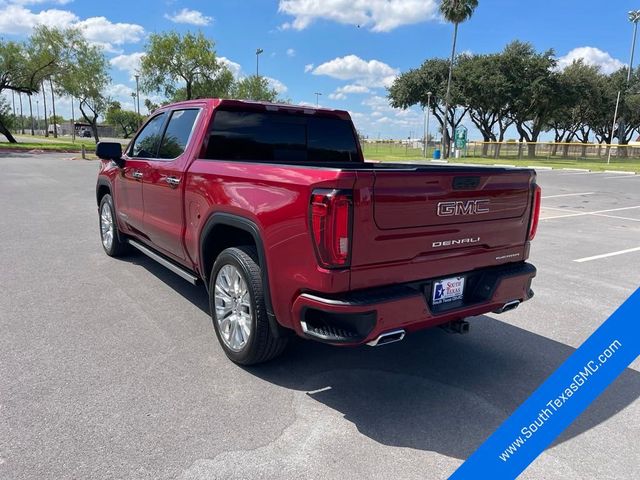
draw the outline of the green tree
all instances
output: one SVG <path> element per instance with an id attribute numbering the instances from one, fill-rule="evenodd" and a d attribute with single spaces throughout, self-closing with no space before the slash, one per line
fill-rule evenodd
<path id="1" fill-rule="evenodd" d="M 56 59 L 49 56 L 45 57 L 32 54 L 31 49 L 27 44 L 0 40 L 0 95 L 4 91 L 12 91 L 20 93 L 32 94 L 38 92 L 43 79 L 49 75 L 54 66 Z M 0 119 L 0 131 L 12 144 L 17 142 L 3 121 Z"/>
<path id="2" fill-rule="evenodd" d="M 110 103 L 106 111 L 105 118 L 106 123 L 118 127 L 124 138 L 128 138 L 131 134 L 135 132 L 141 124 L 143 119 L 142 116 L 133 111 L 123 110 L 119 102 L 115 101 Z"/>
<path id="3" fill-rule="evenodd" d="M 234 83 L 230 92 L 232 98 L 253 100 L 269 102 L 278 102 L 278 93 L 274 88 L 270 87 L 267 77 L 253 75 L 244 78 Z"/>
<path id="4" fill-rule="evenodd" d="M 435 58 L 426 61 L 418 68 L 403 73 L 396 78 L 388 91 L 388 96 L 391 106 L 405 109 L 418 104 L 423 108 L 427 107 L 428 97 L 428 92 L 432 92 L 430 107 L 433 114 L 440 126 L 441 130 L 445 131 L 445 118 L 447 118 L 446 125 L 455 129 L 461 122 L 468 109 L 464 104 L 459 87 L 457 68 L 453 69 L 453 87 L 450 91 L 450 101 L 449 108 L 445 110 L 445 101 L 449 64 L 447 60 Z M 460 106 L 463 114 L 455 116 L 456 106 Z"/>
<path id="5" fill-rule="evenodd" d="M 469 19 L 478 5 L 478 0 L 442 0 L 439 8 L 441 13 L 445 20 L 454 24 L 454 31 L 453 35 L 451 57 L 450 57 L 447 87 L 445 95 L 445 111 L 449 110 L 451 84 L 454 64 L 458 29 L 459 24 Z M 449 146 L 448 129 L 444 127 L 443 134 L 444 158 L 447 158 Z"/>
<path id="6" fill-rule="evenodd" d="M 540 134 L 548 125 L 556 106 L 560 92 L 558 74 L 554 69 L 556 62 L 552 49 L 541 53 L 536 52 L 531 44 L 515 41 L 505 47 L 501 55 L 501 73 L 505 77 L 508 87 L 506 94 L 509 101 L 509 114 L 522 140 L 528 142 L 528 157 L 535 157 L 536 145 Z"/>
<path id="7" fill-rule="evenodd" d="M 154 103 L 150 99 L 146 98 L 144 101 L 145 108 L 147 108 L 147 109 L 148 114 L 150 114 L 158 108 L 159 108 L 159 105 Z"/>
<path id="8" fill-rule="evenodd" d="M 99 141 L 97 126 L 97 120 L 100 115 L 105 112 L 108 103 L 103 92 L 110 82 L 108 71 L 109 66 L 103 52 L 99 47 L 90 45 L 82 38 L 77 38 L 72 47 L 72 58 L 66 69 L 59 76 L 59 84 L 64 91 L 79 100 L 79 109 L 86 122 L 90 124 L 95 141 Z"/>
<path id="9" fill-rule="evenodd" d="M 15 122 L 16 118 L 13 116 L 11 108 L 9 103 L 4 97 L 0 96 L 0 125 L 8 131 L 15 126 Z M 1 129 L 0 133 L 2 133 Z M 9 137 L 6 138 L 9 139 Z"/>
<path id="10" fill-rule="evenodd" d="M 201 31 L 197 34 L 189 33 L 182 35 L 176 32 L 150 34 L 142 62 L 140 74 L 142 90 L 147 93 L 162 92 L 169 98 L 173 98 L 178 94 L 178 98 L 186 100 L 194 98 L 194 91 L 199 83 L 206 89 L 221 76 L 226 76 L 227 67 L 218 61 L 214 47 L 214 42 L 204 37 Z"/>
<path id="11" fill-rule="evenodd" d="M 574 62 L 558 75 L 558 96 L 548 122 L 549 129 L 554 131 L 554 142 L 565 142 L 563 150 L 563 156 L 568 156 L 569 143 L 576 139 L 585 144 L 589 141 L 591 130 L 590 120 L 600 101 L 598 97 L 598 83 L 602 75 L 598 67 L 587 65 L 581 59 Z M 553 145 L 552 155 L 556 154 L 557 145 Z M 583 157 L 586 152 L 586 145 L 583 149 Z"/>
<path id="12" fill-rule="evenodd" d="M 487 55 L 463 55 L 458 58 L 456 69 L 457 71 L 456 80 L 462 101 L 468 109 L 470 119 L 480 132 L 485 142 L 502 142 L 507 128 L 511 125 L 512 121 L 506 115 L 509 108 L 508 85 L 505 78 L 500 69 L 501 59 L 499 54 L 491 54 Z M 482 155 L 487 157 L 489 144 L 483 143 Z M 494 150 L 494 155 L 499 156 L 499 143 Z"/>
<path id="13" fill-rule="evenodd" d="M 199 80 L 193 84 L 192 93 L 192 98 L 196 99 L 201 98 L 226 98 L 230 97 L 235 81 L 233 75 L 228 69 L 224 68 L 219 72 L 215 78 L 206 78 Z M 187 94 L 186 87 L 181 87 L 176 90 L 172 96 L 171 101 L 174 102 L 187 100 Z"/>

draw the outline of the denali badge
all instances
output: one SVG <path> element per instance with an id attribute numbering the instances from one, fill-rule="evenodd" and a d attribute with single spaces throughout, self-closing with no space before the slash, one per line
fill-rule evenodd
<path id="1" fill-rule="evenodd" d="M 437 207 L 437 216 L 443 216 L 472 215 L 485 213 L 489 212 L 489 199 L 483 199 L 481 200 L 455 201 L 438 202 Z"/>
<path id="2" fill-rule="evenodd" d="M 456 239 L 452 240 L 438 241 L 432 243 L 432 247 L 435 248 L 449 246 L 478 243 L 480 241 L 480 237 L 473 237 L 471 238 Z"/>

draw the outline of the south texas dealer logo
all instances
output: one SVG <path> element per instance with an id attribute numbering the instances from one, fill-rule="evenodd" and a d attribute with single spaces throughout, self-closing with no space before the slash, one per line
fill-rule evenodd
<path id="1" fill-rule="evenodd" d="M 477 199 L 479 200 L 457 201 L 451 201 L 439 202 L 437 205 L 437 216 L 448 216 L 471 215 L 481 214 L 489 212 L 489 199 Z"/>

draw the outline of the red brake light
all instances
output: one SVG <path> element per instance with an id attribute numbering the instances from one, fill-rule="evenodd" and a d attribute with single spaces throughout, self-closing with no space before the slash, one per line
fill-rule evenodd
<path id="1" fill-rule="evenodd" d="M 349 265 L 350 257 L 352 201 L 350 193 L 337 190 L 316 190 L 311 194 L 310 213 L 310 221 L 314 246 L 320 265 L 326 268 L 343 268 Z"/>
<path id="2" fill-rule="evenodd" d="M 536 234 L 539 221 L 541 205 L 541 188 L 536 184 L 533 196 L 532 213 L 532 217 L 529 230 L 529 241 L 533 240 Z"/>

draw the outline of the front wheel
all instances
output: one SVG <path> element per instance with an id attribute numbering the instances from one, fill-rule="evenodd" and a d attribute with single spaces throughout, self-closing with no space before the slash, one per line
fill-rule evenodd
<path id="1" fill-rule="evenodd" d="M 233 362 L 244 365 L 249 365 L 265 362 L 281 354 L 287 343 L 287 338 L 275 338 L 270 327 L 265 304 L 261 269 L 257 261 L 257 253 L 254 247 L 242 246 L 226 249 L 218 256 L 211 272 L 209 293 L 212 318 L 217 337 L 225 353 Z"/>
<path id="2" fill-rule="evenodd" d="M 115 219 L 115 211 L 112 198 L 110 194 L 105 194 L 101 200 L 99 208 L 99 218 L 101 242 L 106 254 L 113 257 L 119 256 L 125 253 L 127 244 L 121 241 L 121 237 L 118 231 Z"/>

